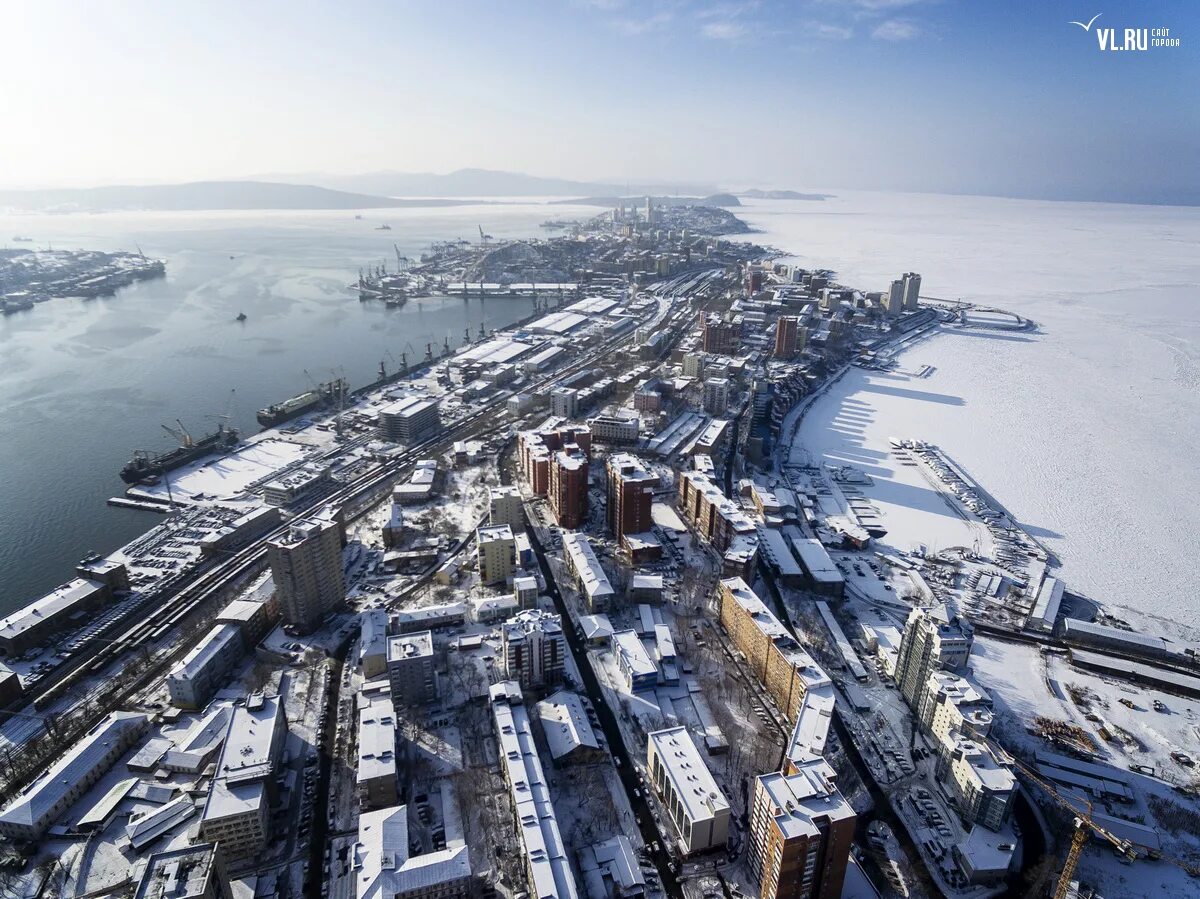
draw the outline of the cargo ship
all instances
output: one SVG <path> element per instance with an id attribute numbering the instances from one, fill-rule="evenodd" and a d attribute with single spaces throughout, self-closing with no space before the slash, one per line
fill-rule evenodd
<path id="1" fill-rule="evenodd" d="M 259 410 L 256 417 L 259 423 L 265 428 L 275 426 L 323 405 L 336 403 L 340 397 L 348 394 L 348 385 L 344 379 L 339 378 L 319 385 L 315 389 L 290 398 L 280 403 L 274 404 Z"/>
<path id="2" fill-rule="evenodd" d="M 210 454 L 226 452 L 238 445 L 240 435 L 237 429 L 228 427 L 222 422 L 216 431 L 197 440 L 193 439 L 183 431 L 186 436 L 179 447 L 166 453 L 153 455 L 143 450 L 135 451 L 133 456 L 123 467 L 120 472 L 121 479 L 128 484 L 137 484 L 160 476 L 164 473 L 178 468 Z"/>

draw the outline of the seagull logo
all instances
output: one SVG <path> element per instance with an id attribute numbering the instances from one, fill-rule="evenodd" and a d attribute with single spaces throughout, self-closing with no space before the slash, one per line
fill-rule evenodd
<path id="1" fill-rule="evenodd" d="M 1069 22 L 1069 24 L 1075 24 L 1082 28 L 1086 32 L 1090 32 L 1091 25 L 1103 14 L 1096 14 L 1086 25 L 1082 22 L 1074 21 Z"/>

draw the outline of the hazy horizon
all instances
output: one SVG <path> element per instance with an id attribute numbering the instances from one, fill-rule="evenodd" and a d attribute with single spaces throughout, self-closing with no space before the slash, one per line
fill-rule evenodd
<path id="1" fill-rule="evenodd" d="M 9 7 L 9 33 L 18 36 L 0 62 L 6 84 L 5 120 L 16 125 L 0 149 L 0 187 L 19 189 L 354 175 L 377 172 L 444 173 L 470 167 L 600 183 L 706 183 L 725 188 L 848 189 L 1175 204 L 1200 203 L 1200 110 L 1191 95 L 1200 70 L 1192 43 L 1200 11 L 1177 0 L 1147 4 L 1013 3 L 987 7 L 948 0 L 747 0 L 743 2 L 580 0 L 500 8 L 475 2 L 443 5 L 364 2 L 348 9 L 219 3 L 189 9 L 130 0 L 90 8 L 55 1 Z M 1070 23 L 1098 14 L 1099 27 L 1169 27 L 1182 45 L 1124 54 L 1100 52 L 1094 32 Z"/>

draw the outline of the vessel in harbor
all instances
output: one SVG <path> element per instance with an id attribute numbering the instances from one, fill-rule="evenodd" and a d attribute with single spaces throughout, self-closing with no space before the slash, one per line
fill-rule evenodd
<path id="1" fill-rule="evenodd" d="M 346 379 L 338 378 L 327 382 L 319 384 L 316 388 L 259 410 L 256 417 L 259 423 L 264 427 L 272 427 L 323 405 L 336 403 L 349 392 Z"/>
<path id="2" fill-rule="evenodd" d="M 136 450 L 133 456 L 121 469 L 120 476 L 127 484 L 136 484 L 159 476 L 210 454 L 230 451 L 239 443 L 238 429 L 229 427 L 222 421 L 216 431 L 199 439 L 193 439 L 182 425 L 177 429 L 165 428 L 180 439 L 181 446 L 162 454 L 153 455 L 143 450 Z"/>

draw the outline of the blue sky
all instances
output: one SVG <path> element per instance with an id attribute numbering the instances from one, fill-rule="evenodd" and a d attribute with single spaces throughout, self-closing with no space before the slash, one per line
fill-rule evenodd
<path id="1" fill-rule="evenodd" d="M 123 0 L 87 5 L 45 0 L 8 5 L 6 51 L 0 55 L 0 115 L 8 127 L 0 148 L 0 180 L 11 186 L 175 180 L 299 172 L 438 171 L 474 166 L 587 179 L 707 181 L 727 186 L 922 190 L 1161 202 L 1200 202 L 1200 105 L 1197 100 L 1200 5 L 1184 2 L 961 2 L 957 0 L 730 0 L 534 0 L 530 2 L 164 3 Z M 1100 52 L 1094 32 L 1104 27 L 1169 27 L 1182 46 L 1127 53 Z M 1090 33 L 1067 22 L 1100 16 Z"/>

